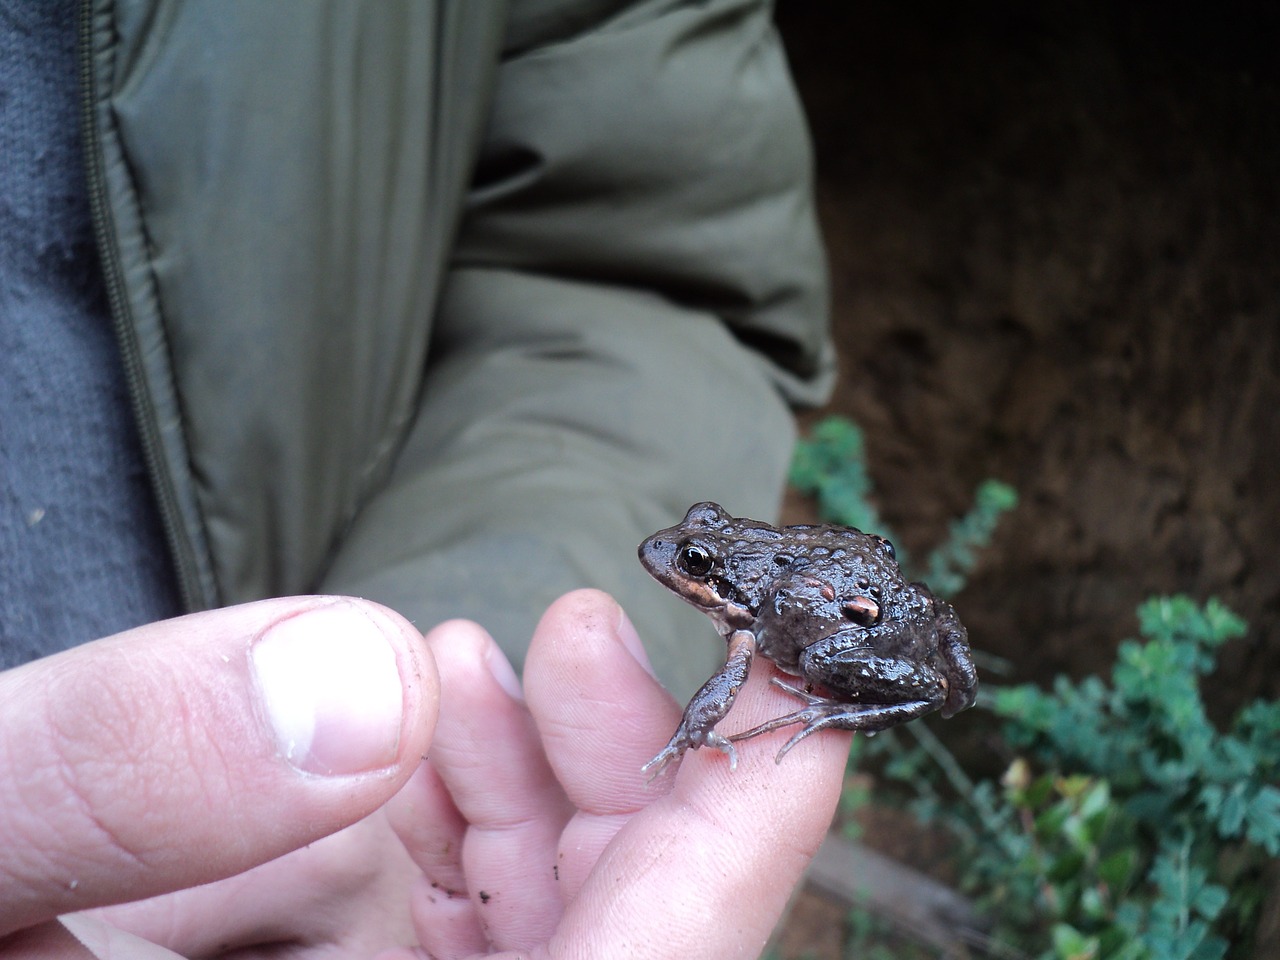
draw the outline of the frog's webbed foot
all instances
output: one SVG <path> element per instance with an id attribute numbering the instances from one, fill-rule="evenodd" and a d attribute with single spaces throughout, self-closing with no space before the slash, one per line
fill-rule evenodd
<path id="1" fill-rule="evenodd" d="M 808 705 L 798 710 L 729 737 L 730 742 L 744 740 L 793 724 L 805 725 L 786 742 L 775 757 L 777 764 L 797 744 L 810 735 L 824 729 L 861 730 L 868 733 L 873 733 L 925 714 L 936 708 L 937 704 L 931 701 L 909 701 L 891 704 L 858 703 L 818 696 L 804 689 L 791 686 L 775 676 L 771 682 L 779 688 L 804 701 Z"/>
<path id="2" fill-rule="evenodd" d="M 731 772 L 736 769 L 737 755 L 733 745 L 729 740 L 716 732 L 714 727 L 727 713 L 748 674 L 755 647 L 754 638 L 748 631 L 739 630 L 729 636 L 729 654 L 723 667 L 699 689 L 684 710 L 681 721 L 665 748 L 641 768 L 642 773 L 652 772 L 650 781 L 655 778 L 670 764 L 678 761 L 687 750 L 707 746 L 728 754 Z"/>

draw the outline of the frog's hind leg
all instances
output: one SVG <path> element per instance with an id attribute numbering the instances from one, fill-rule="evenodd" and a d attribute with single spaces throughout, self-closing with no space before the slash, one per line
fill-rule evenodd
<path id="1" fill-rule="evenodd" d="M 870 734 L 926 714 L 936 708 L 936 702 L 929 700 L 908 701 L 890 704 L 856 703 L 819 696 L 773 677 L 771 683 L 807 703 L 806 707 L 729 737 L 730 742 L 744 740 L 793 724 L 805 725 L 782 746 L 774 761 L 779 763 L 794 746 L 810 735 L 824 729 L 860 730 Z"/>

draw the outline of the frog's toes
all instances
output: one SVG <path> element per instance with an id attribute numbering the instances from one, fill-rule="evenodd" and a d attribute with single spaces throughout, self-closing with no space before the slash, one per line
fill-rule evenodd
<path id="1" fill-rule="evenodd" d="M 728 756 L 729 762 L 730 772 L 736 771 L 737 761 L 737 755 L 736 750 L 731 740 L 722 736 L 714 731 L 709 731 L 705 739 L 707 745 L 713 747 Z"/>
<path id="2" fill-rule="evenodd" d="M 828 698 L 821 697 L 814 694 L 810 691 L 802 688 L 790 685 L 781 678 L 776 676 L 771 679 L 771 683 L 782 690 L 802 700 L 811 705 L 820 704 L 825 704 L 831 702 Z"/>
<path id="3" fill-rule="evenodd" d="M 820 714 L 814 716 L 812 711 L 803 710 L 795 714 L 796 722 L 802 722 L 806 724 L 784 744 L 775 757 L 775 763 L 780 764 L 785 755 L 796 745 L 811 734 L 835 724 L 827 722 L 833 718 Z"/>
<path id="4" fill-rule="evenodd" d="M 737 755 L 734 746 L 729 740 L 711 729 L 690 733 L 681 728 L 672 738 L 666 747 L 640 769 L 643 774 L 652 771 L 649 781 L 656 779 L 668 765 L 678 762 L 688 750 L 706 746 L 712 747 L 728 756 L 731 773 L 737 769 Z"/>
<path id="5" fill-rule="evenodd" d="M 659 777 L 664 770 L 672 763 L 678 760 L 687 747 L 674 748 L 669 745 L 641 767 L 641 774 L 650 773 L 647 782 L 652 782 Z"/>

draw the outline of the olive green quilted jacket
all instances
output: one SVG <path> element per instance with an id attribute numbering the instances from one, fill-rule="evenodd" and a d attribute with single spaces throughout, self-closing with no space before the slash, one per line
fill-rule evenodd
<path id="1" fill-rule="evenodd" d="M 99 244 L 141 430 L 186 604 L 193 609 L 288 593 L 329 590 L 380 599 L 426 628 L 451 615 L 471 616 L 489 628 L 518 663 L 538 613 L 564 589 L 591 584 L 611 591 L 633 615 L 665 681 L 686 692 L 721 654 L 707 625 L 679 618 L 679 604 L 647 581 L 633 553 L 643 535 L 677 521 L 692 500 L 718 499 L 734 514 L 773 515 L 793 440 L 787 404 L 819 402 L 831 382 L 822 264 L 811 204 L 807 138 L 766 2 L 626 3 L 619 0 L 182 0 L 85 0 L 82 33 L 87 156 Z"/>

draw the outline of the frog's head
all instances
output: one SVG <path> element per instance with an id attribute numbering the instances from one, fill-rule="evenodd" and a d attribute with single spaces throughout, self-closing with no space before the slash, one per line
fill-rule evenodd
<path id="1" fill-rule="evenodd" d="M 641 543 L 638 552 L 640 561 L 648 573 L 664 586 L 711 617 L 722 628 L 737 629 L 752 623 L 755 615 L 747 598 L 729 573 L 727 561 L 738 539 L 726 535 L 726 529 L 735 520 L 716 503 L 704 502 L 691 506 L 681 524 L 657 532 Z"/>

